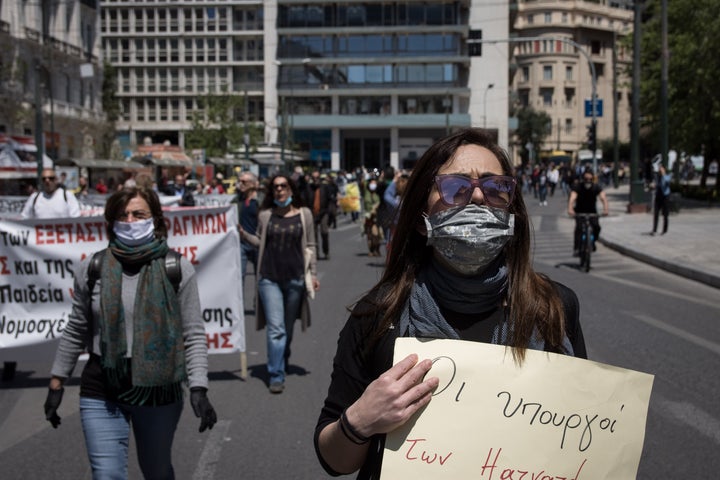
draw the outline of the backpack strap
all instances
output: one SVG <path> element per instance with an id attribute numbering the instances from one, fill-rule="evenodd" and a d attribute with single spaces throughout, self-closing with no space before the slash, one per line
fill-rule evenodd
<path id="1" fill-rule="evenodd" d="M 171 282 L 175 291 L 178 292 L 182 277 L 181 254 L 173 250 L 169 250 L 165 258 L 165 266 L 166 274 Z M 88 271 L 88 289 L 91 296 L 95 285 L 100 276 L 102 263 L 106 250 L 104 249 L 93 254 L 90 263 Z"/>
<path id="2" fill-rule="evenodd" d="M 177 294 L 182 279 L 181 254 L 177 251 L 170 249 L 165 257 L 165 267 L 166 273 L 173 286 L 173 287 Z"/>
<path id="3" fill-rule="evenodd" d="M 88 270 L 88 281 L 87 283 L 90 296 L 92 298 L 93 289 L 97 281 L 100 277 L 102 263 L 106 250 L 104 249 L 94 253 L 92 256 Z"/>

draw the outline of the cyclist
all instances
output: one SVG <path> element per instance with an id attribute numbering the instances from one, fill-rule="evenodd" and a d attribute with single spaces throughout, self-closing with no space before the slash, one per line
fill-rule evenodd
<path id="1" fill-rule="evenodd" d="M 602 203 L 604 216 L 608 215 L 609 211 L 608 201 L 602 186 L 595 182 L 593 173 L 590 169 L 586 169 L 582 175 L 582 179 L 574 185 L 570 194 L 567 210 L 569 215 L 574 217 L 576 213 L 592 213 L 597 214 L 597 209 L 596 205 L 598 197 Z M 581 233 L 581 225 L 582 219 L 576 217 L 576 223 L 574 241 L 573 256 L 579 256 L 579 249 Z M 597 250 L 594 243 L 598 240 L 601 229 L 599 222 L 598 217 L 592 217 L 589 219 L 592 226 L 594 234 L 593 251 Z"/>

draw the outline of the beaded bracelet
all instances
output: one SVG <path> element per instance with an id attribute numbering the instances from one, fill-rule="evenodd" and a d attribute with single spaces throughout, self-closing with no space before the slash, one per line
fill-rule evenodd
<path id="1" fill-rule="evenodd" d="M 369 442 L 370 438 L 362 435 L 351 425 L 348 419 L 345 411 L 343 411 L 340 418 L 340 425 L 341 429 L 347 438 L 357 445 L 362 445 Z"/>

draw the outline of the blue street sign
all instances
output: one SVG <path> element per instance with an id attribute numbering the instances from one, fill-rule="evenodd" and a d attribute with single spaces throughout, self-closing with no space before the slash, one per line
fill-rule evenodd
<path id="1" fill-rule="evenodd" d="M 596 108 L 595 117 L 603 117 L 603 99 L 596 99 L 595 104 Z M 584 104 L 585 108 L 585 117 L 592 117 L 592 103 L 590 99 L 586 99 Z"/>

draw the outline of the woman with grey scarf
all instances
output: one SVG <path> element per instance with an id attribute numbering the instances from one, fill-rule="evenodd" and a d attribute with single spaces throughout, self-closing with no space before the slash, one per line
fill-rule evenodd
<path id="1" fill-rule="evenodd" d="M 506 345 L 521 365 L 527 349 L 541 350 L 586 358 L 586 350 L 580 325 L 577 296 L 569 289 L 532 270 L 530 251 L 530 226 L 527 210 L 512 174 L 513 170 L 506 152 L 481 130 L 465 129 L 442 139 L 429 148 L 414 168 L 404 193 L 386 269 L 380 281 L 355 305 L 339 339 L 330 385 L 315 431 L 315 447 L 322 467 L 333 476 L 359 471 L 357 479 L 379 479 L 385 435 L 406 423 L 413 415 L 429 403 L 439 378 L 426 375 L 433 364 L 412 354 L 393 365 L 394 341 L 398 336 L 455 339 Z"/>

